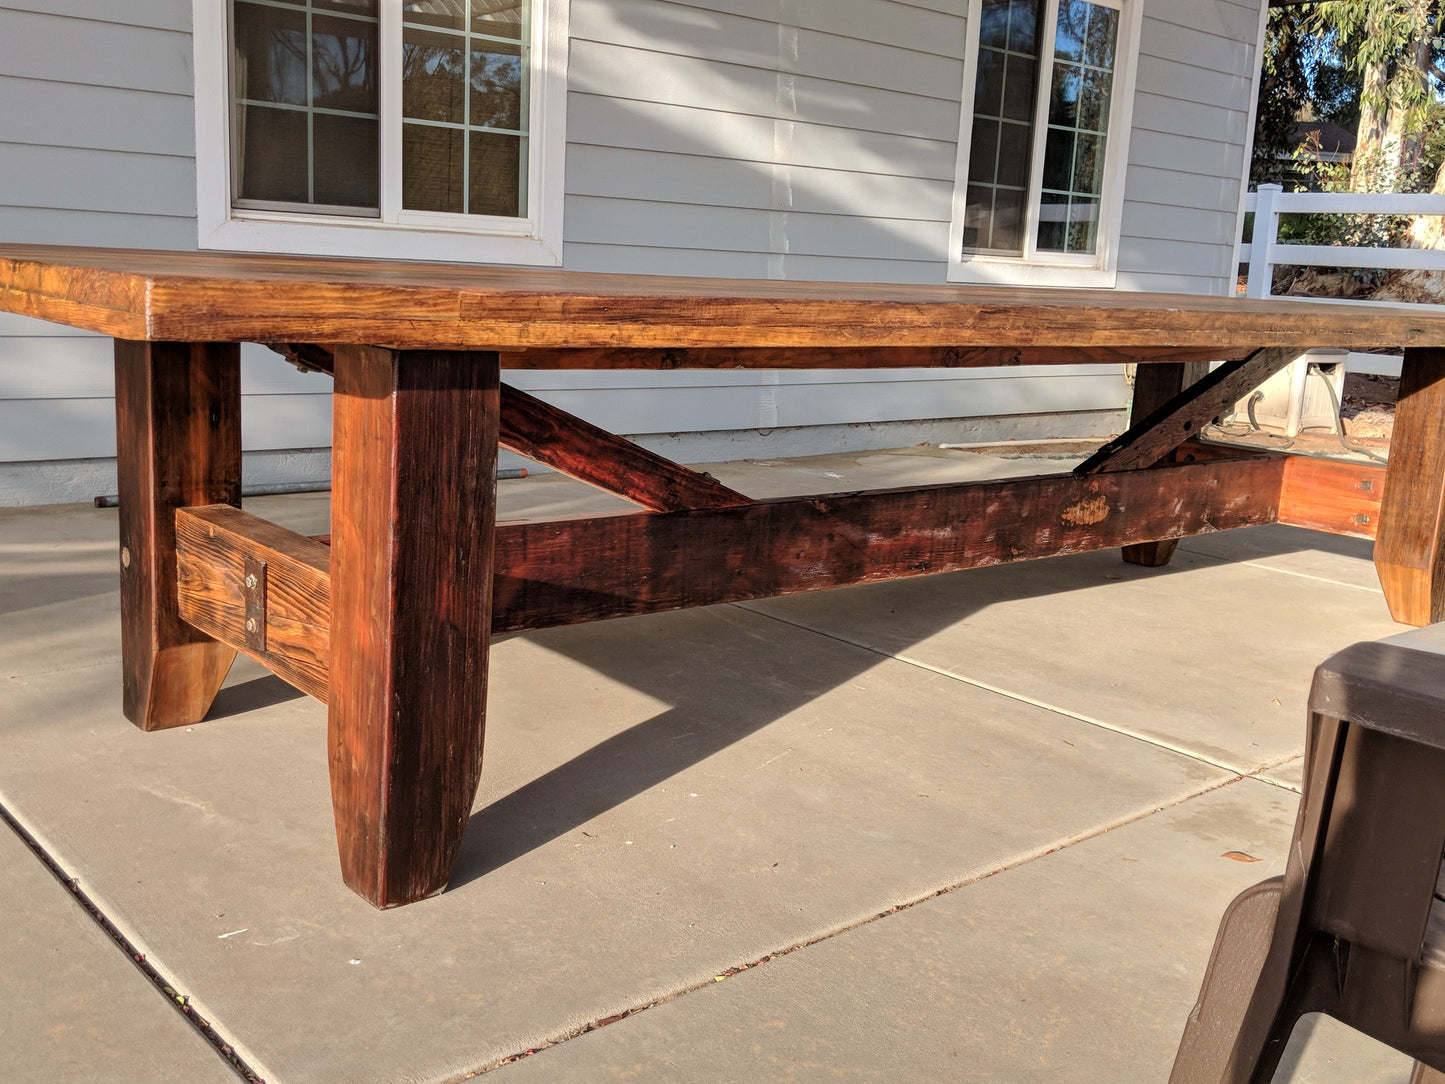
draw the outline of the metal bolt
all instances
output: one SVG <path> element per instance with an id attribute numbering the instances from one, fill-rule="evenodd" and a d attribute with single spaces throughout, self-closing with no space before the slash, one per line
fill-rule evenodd
<path id="1" fill-rule="evenodd" d="M 121 552 L 121 563 L 123 568 L 129 568 L 131 563 L 131 555 L 128 547 L 122 547 Z"/>
<path id="2" fill-rule="evenodd" d="M 248 590 L 254 590 L 257 585 L 257 577 L 253 574 L 248 574 L 245 578 L 244 582 L 245 586 Z"/>
<path id="3" fill-rule="evenodd" d="M 1369 491 L 1373 489 L 1373 481 L 1369 479 L 1364 479 L 1359 482 L 1359 489 L 1366 491 Z"/>
<path id="4" fill-rule="evenodd" d="M 245 623 L 245 628 L 248 633 L 254 633 L 257 628 L 257 622 L 255 618 L 248 618 Z"/>
<path id="5" fill-rule="evenodd" d="M 1370 519 L 1369 515 L 1361 513 L 1356 515 L 1354 518 L 1354 522 L 1358 525 L 1365 525 L 1369 523 Z"/>

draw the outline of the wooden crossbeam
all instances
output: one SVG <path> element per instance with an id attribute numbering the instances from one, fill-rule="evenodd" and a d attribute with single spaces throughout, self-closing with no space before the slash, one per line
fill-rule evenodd
<path id="1" fill-rule="evenodd" d="M 493 632 L 513 631 L 778 595 L 1088 551 L 1274 521 L 1283 466 L 1280 460 L 1250 459 L 1080 478 L 1071 474 L 757 502 L 750 506 L 659 515 L 627 514 L 578 520 L 524 522 L 499 527 Z"/>
<path id="2" fill-rule="evenodd" d="M 1300 354 L 1297 348 L 1266 348 L 1255 351 L 1247 357 L 1224 364 L 1142 419 L 1074 469 L 1076 474 L 1091 475 L 1115 471 L 1142 469 L 1154 466 L 1269 377 Z"/>
<path id="3" fill-rule="evenodd" d="M 1285 470 L 1279 505 L 1279 522 L 1340 535 L 1373 539 L 1377 532 L 1386 468 L 1380 464 L 1290 456 L 1285 458 Z"/>
<path id="4" fill-rule="evenodd" d="M 506 384 L 502 385 L 500 445 L 567 475 L 626 498 L 651 511 L 668 512 L 696 508 L 727 507 L 751 503 L 751 499 L 725 486 L 708 475 L 688 469 Z"/>
<path id="5" fill-rule="evenodd" d="M 217 640 L 246 653 L 304 692 L 325 701 L 330 661 L 330 550 L 327 545 L 285 529 L 227 504 L 178 510 L 176 517 L 178 588 L 181 618 Z M 266 574 L 248 585 L 248 564 L 262 564 Z"/>
<path id="6" fill-rule="evenodd" d="M 1081 478 L 1073 474 L 760 501 L 752 504 L 664 513 L 622 513 L 583 518 L 498 524 L 496 531 L 492 631 L 511 632 L 1019 561 L 1276 521 L 1285 458 L 1255 457 Z M 329 662 L 330 582 L 328 547 L 226 505 L 177 512 L 182 617 L 222 642 L 244 651 L 305 692 L 324 700 Z M 247 567 L 265 563 L 264 599 L 248 598 Z M 245 619 L 260 612 L 262 650 Z"/>
<path id="7" fill-rule="evenodd" d="M 708 475 L 686 468 L 522 391 L 503 384 L 501 391 L 499 445 L 576 479 L 627 499 L 651 511 L 676 511 L 691 508 L 724 507 L 750 503 L 750 498 L 725 486 Z M 288 344 L 275 348 L 300 368 L 329 373 L 335 370 L 331 349 L 317 344 Z"/>
<path id="8" fill-rule="evenodd" d="M 571 349 L 522 349 L 501 353 L 503 369 L 545 370 L 630 369 L 641 370 L 767 368 L 795 370 L 1006 367 L 1026 365 L 1162 363 L 1167 362 L 1201 362 L 1246 356 L 1248 349 L 1240 347 L 1209 348 L 1076 346 L 978 346 L 932 347 L 809 347 L 644 349 L 623 347 Z"/>

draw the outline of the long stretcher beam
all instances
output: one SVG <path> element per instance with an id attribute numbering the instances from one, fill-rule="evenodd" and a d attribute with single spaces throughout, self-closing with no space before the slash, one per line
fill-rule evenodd
<path id="1" fill-rule="evenodd" d="M 497 524 L 492 631 L 519 631 L 1075 553 L 1276 521 L 1288 459 L 1260 456 L 1082 478 L 1070 474 L 763 501 L 745 505 L 666 513 L 633 513 Z M 261 661 L 303 691 L 324 698 L 329 660 L 330 582 L 328 547 L 229 506 L 206 506 L 177 512 L 178 584 L 182 617 L 201 630 Z"/>

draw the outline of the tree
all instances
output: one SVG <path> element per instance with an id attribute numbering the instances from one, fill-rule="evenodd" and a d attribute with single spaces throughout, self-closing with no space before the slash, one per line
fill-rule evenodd
<path id="1" fill-rule="evenodd" d="M 1429 105 L 1436 99 L 1445 80 L 1440 34 L 1442 23 L 1442 0 L 1329 0 L 1304 6 L 1303 17 L 1318 40 L 1334 39 L 1339 53 L 1356 72 L 1360 89 L 1356 148 L 1350 186 L 1357 191 L 1401 188 L 1400 180 L 1419 170 Z"/>

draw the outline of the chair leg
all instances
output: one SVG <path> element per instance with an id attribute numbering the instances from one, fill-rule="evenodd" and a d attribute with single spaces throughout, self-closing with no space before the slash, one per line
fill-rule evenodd
<path id="1" fill-rule="evenodd" d="M 1219 1084 L 1227 1067 L 1268 953 L 1275 928 L 1283 878 L 1275 877 L 1245 890 L 1227 907 L 1216 938 L 1199 997 L 1189 1016 L 1169 1080 L 1171 1084 Z"/>

